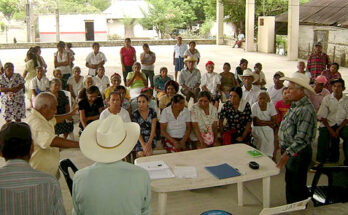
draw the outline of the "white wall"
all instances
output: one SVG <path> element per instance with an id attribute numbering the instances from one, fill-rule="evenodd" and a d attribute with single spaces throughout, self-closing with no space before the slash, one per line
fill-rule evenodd
<path id="1" fill-rule="evenodd" d="M 60 39 L 64 41 L 85 41 L 85 21 L 94 21 L 95 41 L 103 41 L 107 40 L 107 30 L 106 15 L 60 15 Z M 56 20 L 55 15 L 42 15 L 44 16 L 39 16 L 38 23 L 39 24 L 40 40 L 42 42 L 56 42 Z"/>
<path id="2" fill-rule="evenodd" d="M 224 22 L 223 31 L 224 31 L 224 35 L 228 36 L 229 37 L 233 37 L 234 35 L 235 30 L 234 26 L 230 23 Z M 217 27 L 218 27 L 216 22 L 214 22 L 213 26 L 210 31 L 210 36 L 216 36 L 217 34 L 217 29 L 218 31 Z"/>

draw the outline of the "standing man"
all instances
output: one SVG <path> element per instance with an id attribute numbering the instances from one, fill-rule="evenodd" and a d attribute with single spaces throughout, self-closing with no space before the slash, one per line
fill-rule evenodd
<path id="1" fill-rule="evenodd" d="M 309 194 L 306 184 L 307 180 L 307 171 L 308 171 L 312 156 L 312 150 L 311 145 L 316 137 L 316 114 L 313 106 L 307 97 L 305 91 L 307 90 L 314 94 L 313 88 L 309 84 L 309 79 L 306 75 L 299 73 L 294 73 L 292 77 L 285 77 L 280 80 L 288 80 L 289 97 L 292 103 L 290 108 L 281 123 L 278 134 L 279 143 L 282 154 L 277 164 L 278 169 L 286 166 L 285 180 L 286 184 L 286 198 L 288 204 L 306 199 Z"/>
<path id="2" fill-rule="evenodd" d="M 180 84 L 182 88 L 181 90 L 182 94 L 184 94 L 186 98 L 186 101 L 189 102 L 191 97 L 193 97 L 195 104 L 198 100 L 198 95 L 200 91 L 201 75 L 200 71 L 194 66 L 196 61 L 196 59 L 192 56 L 190 56 L 185 59 L 185 63 L 187 67 L 180 72 L 179 80 L 179 84 Z"/>
<path id="3" fill-rule="evenodd" d="M 58 179 L 59 177 L 58 165 L 59 165 L 60 156 L 59 152 L 60 148 L 79 148 L 79 143 L 75 141 L 68 140 L 55 135 L 55 124 L 71 118 L 75 111 L 74 110 L 67 114 L 63 115 L 55 115 L 57 111 L 57 100 L 55 96 L 51 93 L 47 92 L 42 92 L 36 97 L 32 111 L 27 120 L 32 132 L 32 136 L 34 145 L 34 151 L 30 160 L 30 165 L 35 169 L 52 175 Z"/>
<path id="4" fill-rule="evenodd" d="M 126 86 L 126 79 L 129 72 L 132 72 L 132 67 L 133 65 L 136 61 L 136 52 L 135 48 L 131 46 L 131 40 L 130 38 L 126 38 L 124 42 L 125 42 L 124 47 L 121 48 L 120 53 L 120 57 L 122 66 L 122 70 L 123 74 L 124 83 Z"/>
<path id="5" fill-rule="evenodd" d="M 344 157 L 345 155 L 344 165 L 348 165 L 348 125 L 347 127 L 348 119 L 348 97 L 342 93 L 345 89 L 345 83 L 343 79 L 339 78 L 331 81 L 332 89 L 333 91 L 331 95 L 327 95 L 323 100 L 319 109 L 318 113 L 318 117 L 321 122 L 319 129 L 318 147 L 317 160 L 320 163 L 325 163 L 327 159 L 331 162 L 339 162 L 339 146 L 340 138 L 342 138 L 344 142 L 343 143 Z"/>
<path id="6" fill-rule="evenodd" d="M 122 161 L 134 148 L 138 140 L 140 133 L 140 128 L 138 124 L 133 122 L 124 123 L 121 116 L 112 114 L 106 118 L 94 121 L 86 127 L 80 137 L 81 143 L 81 151 L 87 158 L 96 162 L 92 165 L 80 170 L 75 174 L 72 192 L 73 211 L 72 215 L 108 215 L 112 214 L 137 215 L 151 215 L 151 192 L 150 179 L 148 173 L 142 168 L 126 162 Z"/>
<path id="7" fill-rule="evenodd" d="M 187 45 L 183 43 L 182 42 L 182 38 L 183 37 L 179 36 L 177 38 L 177 43 L 174 47 L 173 60 L 173 64 L 175 67 L 175 81 L 177 81 L 177 76 L 178 72 L 182 70 L 184 67 L 184 54 L 187 49 Z"/>
<path id="8" fill-rule="evenodd" d="M 319 42 L 318 41 L 315 45 L 315 51 L 310 56 L 307 63 L 307 71 L 310 72 L 311 76 L 311 81 L 313 82 L 317 76 L 318 76 L 324 71 L 329 68 L 329 65 L 330 63 L 328 55 L 322 52 L 322 44 Z"/>
<path id="9" fill-rule="evenodd" d="M 105 56 L 102 52 L 99 51 L 100 46 L 99 43 L 95 42 L 92 46 L 93 50 L 87 57 L 86 60 L 86 67 L 90 68 L 89 69 L 88 75 L 90 75 L 93 77 L 95 76 L 97 72 L 97 68 L 100 66 L 103 66 L 107 60 Z"/>

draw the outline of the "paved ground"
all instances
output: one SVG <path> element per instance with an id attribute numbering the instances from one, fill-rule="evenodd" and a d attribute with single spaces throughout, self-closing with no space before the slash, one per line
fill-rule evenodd
<path id="1" fill-rule="evenodd" d="M 236 185 L 190 191 L 169 193 L 168 198 L 168 214 L 199 214 L 204 211 L 212 209 L 221 209 L 226 210 L 234 214 L 250 215 L 257 214 L 263 209 L 261 204 L 262 194 L 261 190 L 262 186 L 261 181 L 252 181 L 245 184 L 245 193 L 244 195 L 245 207 L 237 207 L 237 189 Z M 201 52 L 202 58 L 198 68 L 205 72 L 204 65 L 208 60 L 214 61 L 216 66 L 215 72 L 221 72 L 223 63 L 228 61 L 233 69 L 237 66 L 241 58 L 245 58 L 249 60 L 249 67 L 253 68 L 255 63 L 262 62 L 267 81 L 267 86 L 272 84 L 272 76 L 277 71 L 283 71 L 287 76 L 296 70 L 297 61 L 288 61 L 286 57 L 272 54 L 248 53 L 240 49 L 233 49 L 229 46 L 198 45 L 197 49 Z M 285 204 L 285 195 L 284 170 L 277 176 L 271 178 L 271 207 Z M 173 73 L 172 56 L 173 46 L 155 46 L 150 48 L 157 54 L 156 70 L 155 74 L 159 73 L 158 69 L 162 66 L 167 66 L 171 74 Z M 27 50 L 0 50 L 1 61 L 4 63 L 9 61 L 15 63 L 15 72 L 23 73 L 24 65 L 24 58 Z M 102 47 L 101 51 L 105 53 L 108 60 L 106 64 L 106 74 L 109 75 L 116 71 L 120 73 L 121 67 L 119 53 L 120 47 Z M 79 169 L 89 165 L 93 162 L 84 157 L 79 150 L 68 149 L 61 152 L 61 158 L 70 158 L 76 164 Z M 347 205 L 333 205 L 329 209 L 321 208 L 315 209 L 315 212 L 308 211 L 297 214 L 347 214 Z M 93 50 L 90 48 L 74 48 L 76 55 L 75 65 L 79 65 L 82 68 L 84 76 L 87 72 L 85 65 L 85 59 L 88 53 Z M 72 208 L 71 197 L 66 184 L 62 177 L 60 181 L 63 194 L 64 204 L 69 215 Z M 53 49 L 43 49 L 42 54 L 48 65 L 48 76 L 51 77 L 53 68 L 53 53 L 57 50 Z M 157 214 L 157 196 L 154 192 L 152 203 L 153 214 Z M 348 79 L 348 69 L 343 67 L 340 71 L 346 81 Z M 308 185 L 312 180 L 313 174 L 309 172 Z M 135 47 L 139 57 L 141 51 L 141 47 Z M 4 160 L 0 158 L 0 166 L 4 165 Z M 0 117 L 0 126 L 4 120 Z"/>

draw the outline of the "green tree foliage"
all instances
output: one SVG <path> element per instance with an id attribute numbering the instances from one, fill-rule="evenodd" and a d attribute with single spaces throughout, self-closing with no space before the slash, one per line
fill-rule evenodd
<path id="1" fill-rule="evenodd" d="M 0 0 L 0 11 L 6 18 L 9 22 L 11 20 L 14 14 L 14 13 L 19 11 L 19 1 L 17 0 Z"/>

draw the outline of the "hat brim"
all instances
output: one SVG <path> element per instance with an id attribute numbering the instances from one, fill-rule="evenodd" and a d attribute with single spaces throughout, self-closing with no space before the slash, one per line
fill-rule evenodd
<path id="1" fill-rule="evenodd" d="M 125 123 L 124 122 L 124 126 L 126 131 L 126 136 L 122 143 L 120 143 L 117 147 L 109 149 L 103 148 L 98 145 L 96 137 L 97 131 L 98 126 L 101 124 L 102 120 L 96 120 L 91 123 L 86 127 L 81 135 L 80 140 L 80 149 L 83 154 L 88 158 L 94 161 L 104 163 L 109 163 L 117 161 L 122 159 L 128 155 L 132 151 L 138 140 L 140 132 L 140 128 L 138 124 L 133 122 Z"/>
<path id="2" fill-rule="evenodd" d="M 258 79 L 254 73 L 253 75 L 249 76 L 250 75 L 245 76 L 241 75 L 238 75 L 239 78 L 242 82 L 242 78 L 245 77 L 253 77 L 253 82 L 251 83 L 254 83 L 258 81 Z"/>
<path id="3" fill-rule="evenodd" d="M 293 82 L 305 88 L 312 93 L 315 94 L 315 92 L 313 88 L 309 85 L 310 84 L 305 82 L 301 79 L 297 78 L 286 77 L 283 77 L 279 79 L 282 80 Z"/>
<path id="4" fill-rule="evenodd" d="M 192 62 L 196 62 L 198 60 L 194 59 L 190 59 L 186 58 L 184 61 L 185 63 L 191 61 Z"/>

